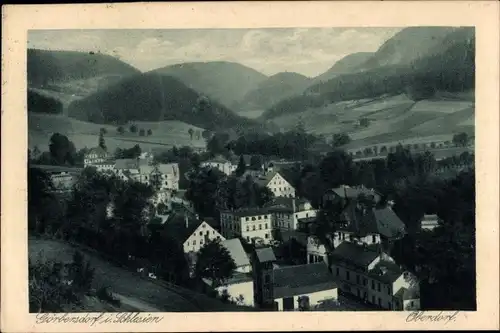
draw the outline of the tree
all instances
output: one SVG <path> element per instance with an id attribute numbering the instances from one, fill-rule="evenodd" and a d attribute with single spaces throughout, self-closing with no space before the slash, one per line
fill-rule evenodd
<path id="1" fill-rule="evenodd" d="M 254 170 L 262 170 L 263 163 L 262 160 L 262 156 L 260 155 L 252 155 L 250 159 L 250 162 L 249 169 Z"/>
<path id="2" fill-rule="evenodd" d="M 199 278 L 205 278 L 210 280 L 213 288 L 222 285 L 227 280 L 232 277 L 233 273 L 236 268 L 236 264 L 227 249 L 221 245 L 217 239 L 210 241 L 200 249 L 197 260 L 195 270 L 195 275 Z"/>
<path id="3" fill-rule="evenodd" d="M 153 133 L 151 129 L 148 129 L 147 132 L 147 136 L 151 136 Z"/>
<path id="4" fill-rule="evenodd" d="M 102 131 L 99 135 L 98 146 L 104 150 L 106 151 L 107 149 L 104 138 Z"/>
<path id="5" fill-rule="evenodd" d="M 100 128 L 100 134 L 104 135 L 107 134 L 107 129 L 105 128 Z"/>
<path id="6" fill-rule="evenodd" d="M 121 135 L 123 135 L 125 131 L 124 127 L 123 126 L 119 126 L 117 129 L 117 133 Z"/>
<path id="7" fill-rule="evenodd" d="M 191 141 L 193 138 L 194 130 L 191 128 L 188 129 L 188 133 L 190 136 Z"/>
<path id="8" fill-rule="evenodd" d="M 235 171 L 235 175 L 238 177 L 240 177 L 245 173 L 246 169 L 246 164 L 243 155 L 240 155 L 239 162 Z"/>
<path id="9" fill-rule="evenodd" d="M 436 148 L 436 143 L 435 142 L 431 142 L 430 146 L 432 149 Z"/>
<path id="10" fill-rule="evenodd" d="M 380 150 L 380 153 L 387 153 L 387 147 L 386 146 L 382 146 Z"/>
<path id="11" fill-rule="evenodd" d="M 74 158 L 76 153 L 76 149 L 73 143 L 65 136 L 59 133 L 54 133 L 50 139 L 49 147 L 50 155 L 55 164 L 62 165 L 67 163 L 73 166 L 74 162 Z"/>
<path id="12" fill-rule="evenodd" d="M 137 125 L 133 124 L 132 124 L 129 129 L 130 132 L 133 133 L 137 133 L 138 129 Z"/>
<path id="13" fill-rule="evenodd" d="M 332 138 L 332 145 L 334 148 L 342 146 L 347 144 L 352 141 L 348 134 L 344 133 L 339 133 L 341 134 L 334 134 Z"/>
<path id="14" fill-rule="evenodd" d="M 144 129 L 140 129 L 139 132 L 139 136 L 145 136 L 145 130 Z"/>
<path id="15" fill-rule="evenodd" d="M 463 132 L 462 133 L 456 134 L 453 137 L 452 141 L 455 146 L 460 147 L 465 147 L 468 145 L 469 141 L 469 137 L 467 133 Z"/>
<path id="16" fill-rule="evenodd" d="M 216 195 L 218 188 L 219 181 L 226 176 L 217 169 L 209 168 L 202 168 L 196 173 L 190 176 L 187 190 L 185 195 L 187 200 L 191 201 L 197 213 L 202 217 L 217 217 L 218 213 L 216 209 Z"/>

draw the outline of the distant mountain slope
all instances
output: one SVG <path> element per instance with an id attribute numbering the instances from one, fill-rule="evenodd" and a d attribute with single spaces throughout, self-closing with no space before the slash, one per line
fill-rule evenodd
<path id="1" fill-rule="evenodd" d="M 239 103 L 235 107 L 236 110 L 244 110 L 265 109 L 285 98 L 289 97 L 302 92 L 307 88 L 311 81 L 311 79 L 303 75 L 293 72 L 282 72 L 276 74 L 261 82 L 252 90 L 247 93 Z"/>
<path id="2" fill-rule="evenodd" d="M 372 98 L 383 95 L 395 95 L 406 92 L 414 101 L 431 97 L 438 91 L 449 91 L 456 92 L 469 90 L 474 88 L 475 58 L 475 51 L 474 28 L 443 28 L 442 33 L 436 33 L 436 28 L 422 28 L 423 32 L 418 34 L 412 33 L 403 33 L 407 30 L 413 32 L 416 28 L 408 28 L 396 35 L 396 42 L 387 41 L 373 57 L 368 60 L 372 66 L 381 65 L 362 72 L 338 76 L 328 81 L 316 84 L 307 89 L 306 94 L 294 96 L 275 105 L 267 110 L 262 117 L 268 119 L 287 113 L 301 112 L 308 108 L 313 108 L 339 101 Z M 420 55 L 426 56 L 413 58 L 411 62 L 401 60 L 402 55 L 407 55 L 406 51 L 399 52 L 395 46 L 407 45 L 401 41 L 401 36 L 418 36 L 412 50 Z M 423 44 L 423 51 L 415 51 L 420 40 L 428 42 Z M 384 54 L 390 60 L 382 61 Z"/>
<path id="3" fill-rule="evenodd" d="M 362 68 L 361 66 L 374 54 L 370 52 L 359 52 L 357 53 L 350 54 L 339 60 L 329 69 L 324 73 L 318 76 L 313 79 L 313 83 L 324 82 L 329 80 L 339 75 L 359 72 Z"/>
<path id="4" fill-rule="evenodd" d="M 188 87 L 198 92 L 218 101 L 228 107 L 232 107 L 234 103 L 240 100 L 252 89 L 268 77 L 253 69 L 237 63 L 221 61 L 215 61 L 213 62 L 195 62 L 173 65 L 154 70 L 153 72 L 162 74 L 172 76 L 178 79 Z"/>
<path id="5" fill-rule="evenodd" d="M 111 56 L 98 53 L 87 53 L 71 51 L 53 51 L 33 49 L 28 49 L 27 56 L 27 61 L 28 83 L 30 87 L 41 87 L 50 84 L 57 84 L 69 81 L 87 79 L 95 77 L 110 76 L 114 76 L 123 77 L 139 73 L 137 69 Z"/>
<path id="6" fill-rule="evenodd" d="M 238 116 L 228 109 L 217 102 L 203 98 L 195 91 L 187 87 L 180 81 L 172 77 L 154 72 L 149 72 L 128 78 L 93 94 L 83 99 L 72 102 L 68 108 L 68 115 L 77 119 L 99 123 L 124 123 L 137 120 L 146 121 L 179 120 L 199 127 L 211 129 L 222 127 L 241 126 L 255 124 L 255 122 Z"/>
<path id="7" fill-rule="evenodd" d="M 452 33 L 458 29 L 454 27 L 410 27 L 402 30 L 389 39 L 363 64 L 362 69 L 371 69 L 391 65 L 407 65 L 418 59 L 434 54 L 437 50 L 441 48 L 443 40 Z"/>

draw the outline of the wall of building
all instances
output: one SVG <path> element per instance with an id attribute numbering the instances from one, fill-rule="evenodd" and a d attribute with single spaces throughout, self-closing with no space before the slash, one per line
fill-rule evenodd
<path id="1" fill-rule="evenodd" d="M 252 270 L 252 266 L 250 265 L 244 265 L 246 266 L 241 266 L 237 267 L 235 271 L 241 273 L 250 273 Z"/>
<path id="2" fill-rule="evenodd" d="M 307 264 L 317 262 L 321 260 L 325 261 L 326 257 L 326 249 L 324 245 L 318 243 L 314 238 L 314 237 L 309 236 L 307 240 Z"/>
<path id="3" fill-rule="evenodd" d="M 295 190 L 290 183 L 287 182 L 281 175 L 277 174 L 271 179 L 272 180 L 268 183 L 267 187 L 273 192 L 276 197 L 295 197 Z"/>
<path id="4" fill-rule="evenodd" d="M 243 301 L 241 305 L 254 306 L 254 296 L 253 281 L 249 281 L 245 282 L 226 285 L 216 288 L 220 296 L 225 288 L 226 289 L 232 300 L 236 301 L 241 294 L 243 297 Z"/>
<path id="5" fill-rule="evenodd" d="M 411 299 L 407 300 L 404 300 L 403 303 L 403 310 L 406 311 L 413 311 L 420 310 L 420 299 Z"/>
<path id="6" fill-rule="evenodd" d="M 223 236 L 213 228 L 204 222 L 198 227 L 188 239 L 184 242 L 183 247 L 185 253 L 192 252 L 197 252 L 209 241 L 215 239 L 219 237 L 222 240 L 226 240 Z"/>
<path id="7" fill-rule="evenodd" d="M 299 310 L 299 297 L 303 296 L 307 296 L 309 299 L 309 305 L 310 309 L 312 309 L 323 301 L 326 300 L 334 300 L 338 299 L 338 288 L 320 291 L 313 293 L 293 296 L 293 304 L 294 310 Z M 276 303 L 278 311 L 284 311 L 284 298 L 278 298 L 274 300 Z M 286 310 L 289 311 L 291 310 Z"/>

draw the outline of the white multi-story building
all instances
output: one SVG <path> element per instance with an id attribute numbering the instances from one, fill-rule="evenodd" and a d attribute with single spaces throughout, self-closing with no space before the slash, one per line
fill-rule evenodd
<path id="1" fill-rule="evenodd" d="M 262 186 L 268 187 L 274 195 L 276 197 L 283 197 L 294 198 L 296 193 L 295 192 L 295 188 L 278 172 L 269 172 L 255 179 L 255 182 Z"/>
<path id="2" fill-rule="evenodd" d="M 282 197 L 277 197 L 268 206 L 268 210 L 272 213 L 273 225 L 273 229 L 288 230 L 295 230 L 299 229 L 299 222 L 302 220 L 316 217 L 317 212 L 307 200 L 301 199 Z"/>
<path id="3" fill-rule="evenodd" d="M 193 252 L 196 253 L 206 244 L 211 241 L 215 239 L 219 240 L 224 241 L 225 239 L 217 230 L 204 221 L 200 221 L 193 225 L 188 224 L 196 222 L 189 221 L 186 217 L 186 234 L 187 236 L 183 243 L 183 248 L 185 253 Z"/>
<path id="4" fill-rule="evenodd" d="M 419 310 L 420 306 L 420 295 L 418 282 L 414 275 L 407 271 L 402 270 L 398 265 L 396 265 L 393 259 L 383 252 L 374 250 L 368 247 L 350 242 L 343 242 L 332 252 L 330 267 L 332 273 L 342 291 L 351 294 L 359 299 L 385 309 L 396 310 Z"/>
<path id="5" fill-rule="evenodd" d="M 231 238 L 242 237 L 248 242 L 262 241 L 264 243 L 269 243 L 272 239 L 272 217 L 270 212 L 266 209 L 240 209 L 242 210 L 226 211 L 221 212 L 220 220 L 222 235 L 229 239 Z"/>
<path id="6" fill-rule="evenodd" d="M 203 167 L 208 167 L 217 169 L 227 175 L 230 175 L 236 170 L 237 166 L 232 163 L 228 160 L 221 156 L 218 156 L 213 159 L 202 162 L 201 165 Z"/>
<path id="7" fill-rule="evenodd" d="M 439 219 L 437 215 L 435 214 L 429 214 L 431 215 L 425 214 L 421 221 L 421 228 L 422 230 L 431 231 L 435 229 L 435 228 L 439 226 Z"/>

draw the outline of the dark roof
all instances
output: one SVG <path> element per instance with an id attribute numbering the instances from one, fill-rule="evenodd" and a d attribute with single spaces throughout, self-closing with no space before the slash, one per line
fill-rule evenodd
<path id="1" fill-rule="evenodd" d="M 259 177 L 254 178 L 254 182 L 263 187 L 267 186 L 268 184 L 272 179 L 278 172 L 274 171 L 275 172 L 270 172 L 259 176 Z"/>
<path id="2" fill-rule="evenodd" d="M 332 252 L 332 258 L 335 260 L 339 260 L 356 266 L 367 270 L 369 264 L 373 262 L 379 255 L 379 253 L 359 245 L 349 242 L 343 242 Z"/>
<path id="3" fill-rule="evenodd" d="M 247 217 L 268 214 L 269 212 L 268 208 L 246 208 L 244 209 L 233 210 L 227 211 L 223 211 L 220 213 L 231 214 L 240 217 Z"/>
<path id="4" fill-rule="evenodd" d="M 264 247 L 266 248 L 257 248 L 255 251 L 257 258 L 260 263 L 271 262 L 277 261 L 276 260 L 276 258 L 272 248 L 268 247 Z"/>
<path id="5" fill-rule="evenodd" d="M 377 223 L 377 227 L 380 234 L 384 236 L 389 238 L 402 237 L 405 232 L 405 225 L 395 213 L 392 209 L 388 208 L 383 208 L 381 209 L 374 209 L 373 212 L 375 219 Z"/>
<path id="6" fill-rule="evenodd" d="M 396 281 L 403 273 L 397 264 L 391 262 L 385 261 L 381 261 L 377 263 L 373 269 L 369 271 L 369 275 L 373 278 L 379 281 L 386 283 L 392 283 Z"/>
<path id="7" fill-rule="evenodd" d="M 172 237 L 177 239 L 183 242 L 201 225 L 202 221 L 197 219 L 186 211 L 182 212 L 175 212 L 170 215 L 165 223 L 165 229 Z M 188 225 L 186 228 L 186 216 L 188 220 Z"/>
<path id="8" fill-rule="evenodd" d="M 296 220 L 300 223 L 312 223 L 316 221 L 316 216 L 312 216 L 314 217 L 309 217 L 299 218 Z"/>
<path id="9" fill-rule="evenodd" d="M 225 247 L 228 251 L 233 259 L 237 267 L 247 266 L 251 264 L 250 263 L 248 256 L 244 250 L 244 249 L 241 242 L 239 238 L 235 238 L 233 239 L 229 239 L 221 242 L 221 245 Z"/>
<path id="10" fill-rule="evenodd" d="M 342 186 L 335 188 L 329 190 L 328 192 L 332 192 L 341 197 L 345 199 L 357 199 L 357 197 L 361 194 L 368 195 L 366 196 L 372 195 L 375 197 L 376 203 L 380 198 L 380 194 L 378 193 L 373 189 L 369 189 L 363 186 L 351 187 L 346 185 L 342 185 Z"/>
<path id="11" fill-rule="evenodd" d="M 279 298 L 306 294 L 323 290 L 327 290 L 336 288 L 336 285 L 328 268 L 324 262 L 319 263 L 291 266 L 277 268 L 273 270 L 274 280 L 274 297 Z"/>

